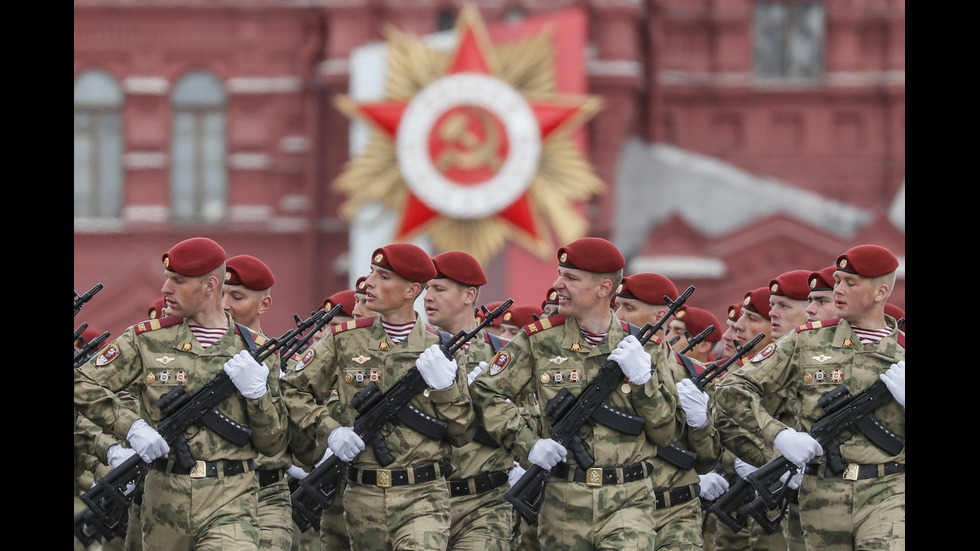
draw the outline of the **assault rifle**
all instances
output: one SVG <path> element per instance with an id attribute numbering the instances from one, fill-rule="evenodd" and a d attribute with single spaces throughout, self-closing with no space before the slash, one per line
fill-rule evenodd
<path id="1" fill-rule="evenodd" d="M 98 351 L 104 341 L 109 337 L 110 333 L 107 330 L 100 335 L 84 345 L 74 355 L 74 367 L 76 368 L 82 365 L 88 361 L 94 353 Z"/>
<path id="2" fill-rule="evenodd" d="M 238 391 L 226 372 L 222 371 L 190 397 L 181 385 L 162 396 L 156 403 L 164 415 L 155 430 L 167 441 L 178 464 L 188 470 L 197 463 L 191 455 L 184 432 L 194 424 L 204 425 L 219 435 L 240 446 L 247 445 L 252 430 L 235 422 L 216 408 L 222 401 Z M 81 499 L 92 513 L 75 517 L 75 533 L 90 534 L 97 530 L 106 540 L 125 534 L 128 517 L 127 510 L 134 497 L 132 489 L 140 485 L 150 465 L 135 454 L 102 477 Z M 280 337 L 269 339 L 250 353 L 257 362 L 261 363 L 285 346 L 295 342 L 304 331 L 328 314 L 321 310 Z M 239 326 L 244 338 L 249 339 L 251 334 L 246 327 Z"/>
<path id="3" fill-rule="evenodd" d="M 95 286 L 81 295 L 78 295 L 77 291 L 74 291 L 74 316 L 78 313 L 84 304 L 90 300 L 95 294 L 102 290 L 103 284 L 98 282 Z"/>
<path id="4" fill-rule="evenodd" d="M 428 416 L 411 404 L 411 400 L 428 386 L 418 370 L 414 365 L 385 393 L 373 382 L 357 393 L 351 401 L 351 406 L 361 414 L 353 422 L 354 432 L 367 444 L 371 445 L 376 458 L 382 467 L 395 462 L 384 441 L 381 429 L 383 424 L 396 419 L 431 438 L 441 439 L 445 434 L 448 423 Z M 299 484 L 291 496 L 294 522 L 304 531 L 318 521 L 323 510 L 329 507 L 336 497 L 346 464 L 335 455 L 331 455 L 313 469 Z M 446 357 L 452 360 L 458 350 L 510 307 L 514 301 L 509 299 L 492 311 L 483 306 L 484 318 L 478 326 L 468 333 L 462 330 L 439 346 Z"/>
<path id="5" fill-rule="evenodd" d="M 617 411 L 603 401 L 623 381 L 624 375 L 618 363 L 613 360 L 608 360 L 576 398 L 568 389 L 563 389 L 545 405 L 545 414 L 556 420 L 551 429 L 551 438 L 573 453 L 579 465 L 587 469 L 594 464 L 594 460 L 585 449 L 585 445 L 577 433 L 585 423 L 596 422 L 608 425 L 615 423 L 615 428 L 632 435 L 642 435 L 644 419 Z M 521 477 L 504 495 L 505 499 L 513 505 L 524 520 L 530 524 L 535 523 L 543 501 L 545 488 L 550 479 L 550 471 L 533 463 Z M 646 324 L 636 336 L 642 346 L 658 332 L 695 290 L 691 285 L 678 299 L 672 302 L 665 296 L 669 305 L 668 312 L 654 325 Z"/>
<path id="6" fill-rule="evenodd" d="M 882 380 L 877 380 L 856 395 L 851 395 L 844 383 L 824 394 L 817 402 L 826 412 L 813 423 L 809 434 L 823 447 L 826 457 L 826 472 L 839 477 L 848 468 L 843 461 L 839 446 L 842 441 L 851 437 L 855 429 L 862 433 L 877 446 L 890 455 L 897 455 L 905 446 L 905 439 L 892 432 L 880 422 L 874 414 L 875 410 L 894 399 Z M 731 488 L 728 492 L 743 494 L 723 503 L 721 498 L 710 509 L 736 532 L 743 525 L 750 514 L 766 529 L 775 530 L 785 511 L 789 494 L 788 481 L 798 472 L 799 467 L 780 455 L 749 475 Z M 733 510 L 746 501 L 750 503 L 742 515 L 732 516 Z M 769 516 L 767 511 L 779 511 L 775 517 Z"/>
<path id="7" fill-rule="evenodd" d="M 684 355 L 688 351 L 705 339 L 715 328 L 714 324 L 707 326 L 707 328 L 695 336 L 689 339 L 689 343 L 677 354 Z"/>

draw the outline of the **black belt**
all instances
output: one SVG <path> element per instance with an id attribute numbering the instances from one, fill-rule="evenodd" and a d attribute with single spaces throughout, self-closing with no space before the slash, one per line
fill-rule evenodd
<path id="1" fill-rule="evenodd" d="M 664 492 L 655 492 L 656 500 L 656 509 L 660 509 L 678 505 L 689 501 L 700 495 L 700 484 L 695 484 L 686 486 L 670 489 Z"/>
<path id="2" fill-rule="evenodd" d="M 650 476 L 654 470 L 651 463 L 645 462 L 619 467 L 595 467 L 586 469 L 576 466 L 574 472 L 570 472 L 570 466 L 566 463 L 560 463 L 551 469 L 551 474 L 559 479 L 576 482 L 584 482 L 591 486 L 599 486 L 630 482 Z"/>
<path id="3" fill-rule="evenodd" d="M 254 459 L 244 460 L 234 460 L 196 461 L 194 465 L 188 469 L 168 459 L 161 458 L 153 461 L 153 468 L 158 471 L 172 474 L 189 475 L 193 478 L 198 478 L 239 475 L 256 469 Z"/>
<path id="4" fill-rule="evenodd" d="M 875 478 L 897 473 L 905 473 L 905 463 L 890 462 L 881 465 L 875 464 L 846 464 L 844 471 L 839 474 L 834 474 L 829 472 L 824 469 L 823 478 L 840 478 L 848 480 L 855 480 Z M 807 465 L 803 472 L 808 475 L 818 475 L 820 472 L 819 465 Z"/>
<path id="5" fill-rule="evenodd" d="M 259 469 L 257 471 L 257 475 L 259 482 L 261 488 L 277 482 L 283 479 L 283 469 Z"/>
<path id="6" fill-rule="evenodd" d="M 508 482 L 508 473 L 502 470 L 478 475 L 465 479 L 449 481 L 450 496 L 454 497 L 480 494 L 501 486 Z"/>
<path id="7" fill-rule="evenodd" d="M 447 477 L 452 471 L 451 463 L 447 458 L 436 464 L 429 464 L 406 469 L 389 470 L 385 469 L 360 469 L 352 467 L 348 469 L 348 476 L 350 481 L 368 485 L 375 485 L 381 487 L 389 487 L 433 481 L 438 477 Z"/>

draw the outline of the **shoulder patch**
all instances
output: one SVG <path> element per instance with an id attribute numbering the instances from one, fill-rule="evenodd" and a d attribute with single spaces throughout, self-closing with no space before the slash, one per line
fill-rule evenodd
<path id="1" fill-rule="evenodd" d="M 755 355 L 751 360 L 753 362 L 758 362 L 763 360 L 767 358 L 772 355 L 776 348 L 774 343 L 770 343 L 765 349 Z"/>
<path id="2" fill-rule="evenodd" d="M 490 363 L 490 369 L 489 374 L 492 376 L 499 374 L 505 369 L 510 362 L 512 358 L 511 354 L 505 350 L 500 350 L 495 354 Z"/>
<path id="3" fill-rule="evenodd" d="M 375 317 L 373 316 L 369 316 L 349 321 L 345 323 L 336 325 L 332 328 L 331 333 L 335 335 L 352 329 L 359 328 L 369 327 L 373 326 Z"/>
<path id="4" fill-rule="evenodd" d="M 539 320 L 524 327 L 525 332 L 529 335 L 564 324 L 566 318 L 564 316 L 556 314 Z"/>
<path id="5" fill-rule="evenodd" d="M 119 357 L 120 350 L 114 341 L 104 348 L 99 354 L 96 359 L 96 366 L 101 367 L 107 365 Z"/>
<path id="6" fill-rule="evenodd" d="M 296 371 L 300 371 L 312 362 L 316 355 L 314 348 L 310 346 L 305 352 L 301 358 L 296 362 L 294 369 Z"/>
<path id="7" fill-rule="evenodd" d="M 148 320 L 139 323 L 133 326 L 135 334 L 141 334 L 143 333 L 177 325 L 183 322 L 183 318 L 174 317 L 170 316 L 165 318 Z"/>

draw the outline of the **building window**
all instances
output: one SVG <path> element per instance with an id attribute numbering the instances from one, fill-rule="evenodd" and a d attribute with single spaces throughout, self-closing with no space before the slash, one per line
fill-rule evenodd
<path id="1" fill-rule="evenodd" d="M 172 96 L 173 110 L 173 128 L 171 148 L 171 194 L 174 220 L 178 222 L 193 222 L 216 223 L 221 222 L 225 216 L 227 203 L 226 128 L 226 113 L 227 97 L 223 86 L 214 75 L 204 72 L 193 72 L 182 77 L 175 87 Z"/>
<path id="2" fill-rule="evenodd" d="M 798 1 L 783 2 L 757 2 L 754 8 L 754 69 L 756 76 L 767 78 L 802 79 L 815 79 L 823 76 L 824 52 L 826 29 L 825 7 L 822 3 Z"/>
<path id="3" fill-rule="evenodd" d="M 76 80 L 74 86 L 74 217 L 111 218 L 119 217 L 122 203 L 123 173 L 122 165 L 123 143 L 121 122 L 123 101 L 123 94 L 121 88 L 113 76 L 103 71 L 93 70 L 82 73 Z"/>

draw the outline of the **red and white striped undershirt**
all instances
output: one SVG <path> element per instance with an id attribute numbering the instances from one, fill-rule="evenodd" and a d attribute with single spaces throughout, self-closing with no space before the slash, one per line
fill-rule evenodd
<path id="1" fill-rule="evenodd" d="M 206 328 L 192 323 L 188 323 L 190 330 L 204 349 L 215 343 L 227 332 L 228 328 Z"/>
<path id="2" fill-rule="evenodd" d="M 868 330 L 853 326 L 852 328 L 859 338 L 862 344 L 869 344 L 880 341 L 883 338 L 890 334 L 892 330 L 891 328 Z"/>
<path id="3" fill-rule="evenodd" d="M 599 334 L 589 332 L 580 329 L 581 332 L 584 338 L 589 344 L 590 346 L 594 347 L 600 343 L 606 336 L 607 333 L 603 333 Z"/>
<path id="4" fill-rule="evenodd" d="M 392 342 L 398 343 L 404 340 L 411 332 L 416 322 L 413 321 L 406 324 L 392 324 L 382 321 L 382 325 Z"/>

